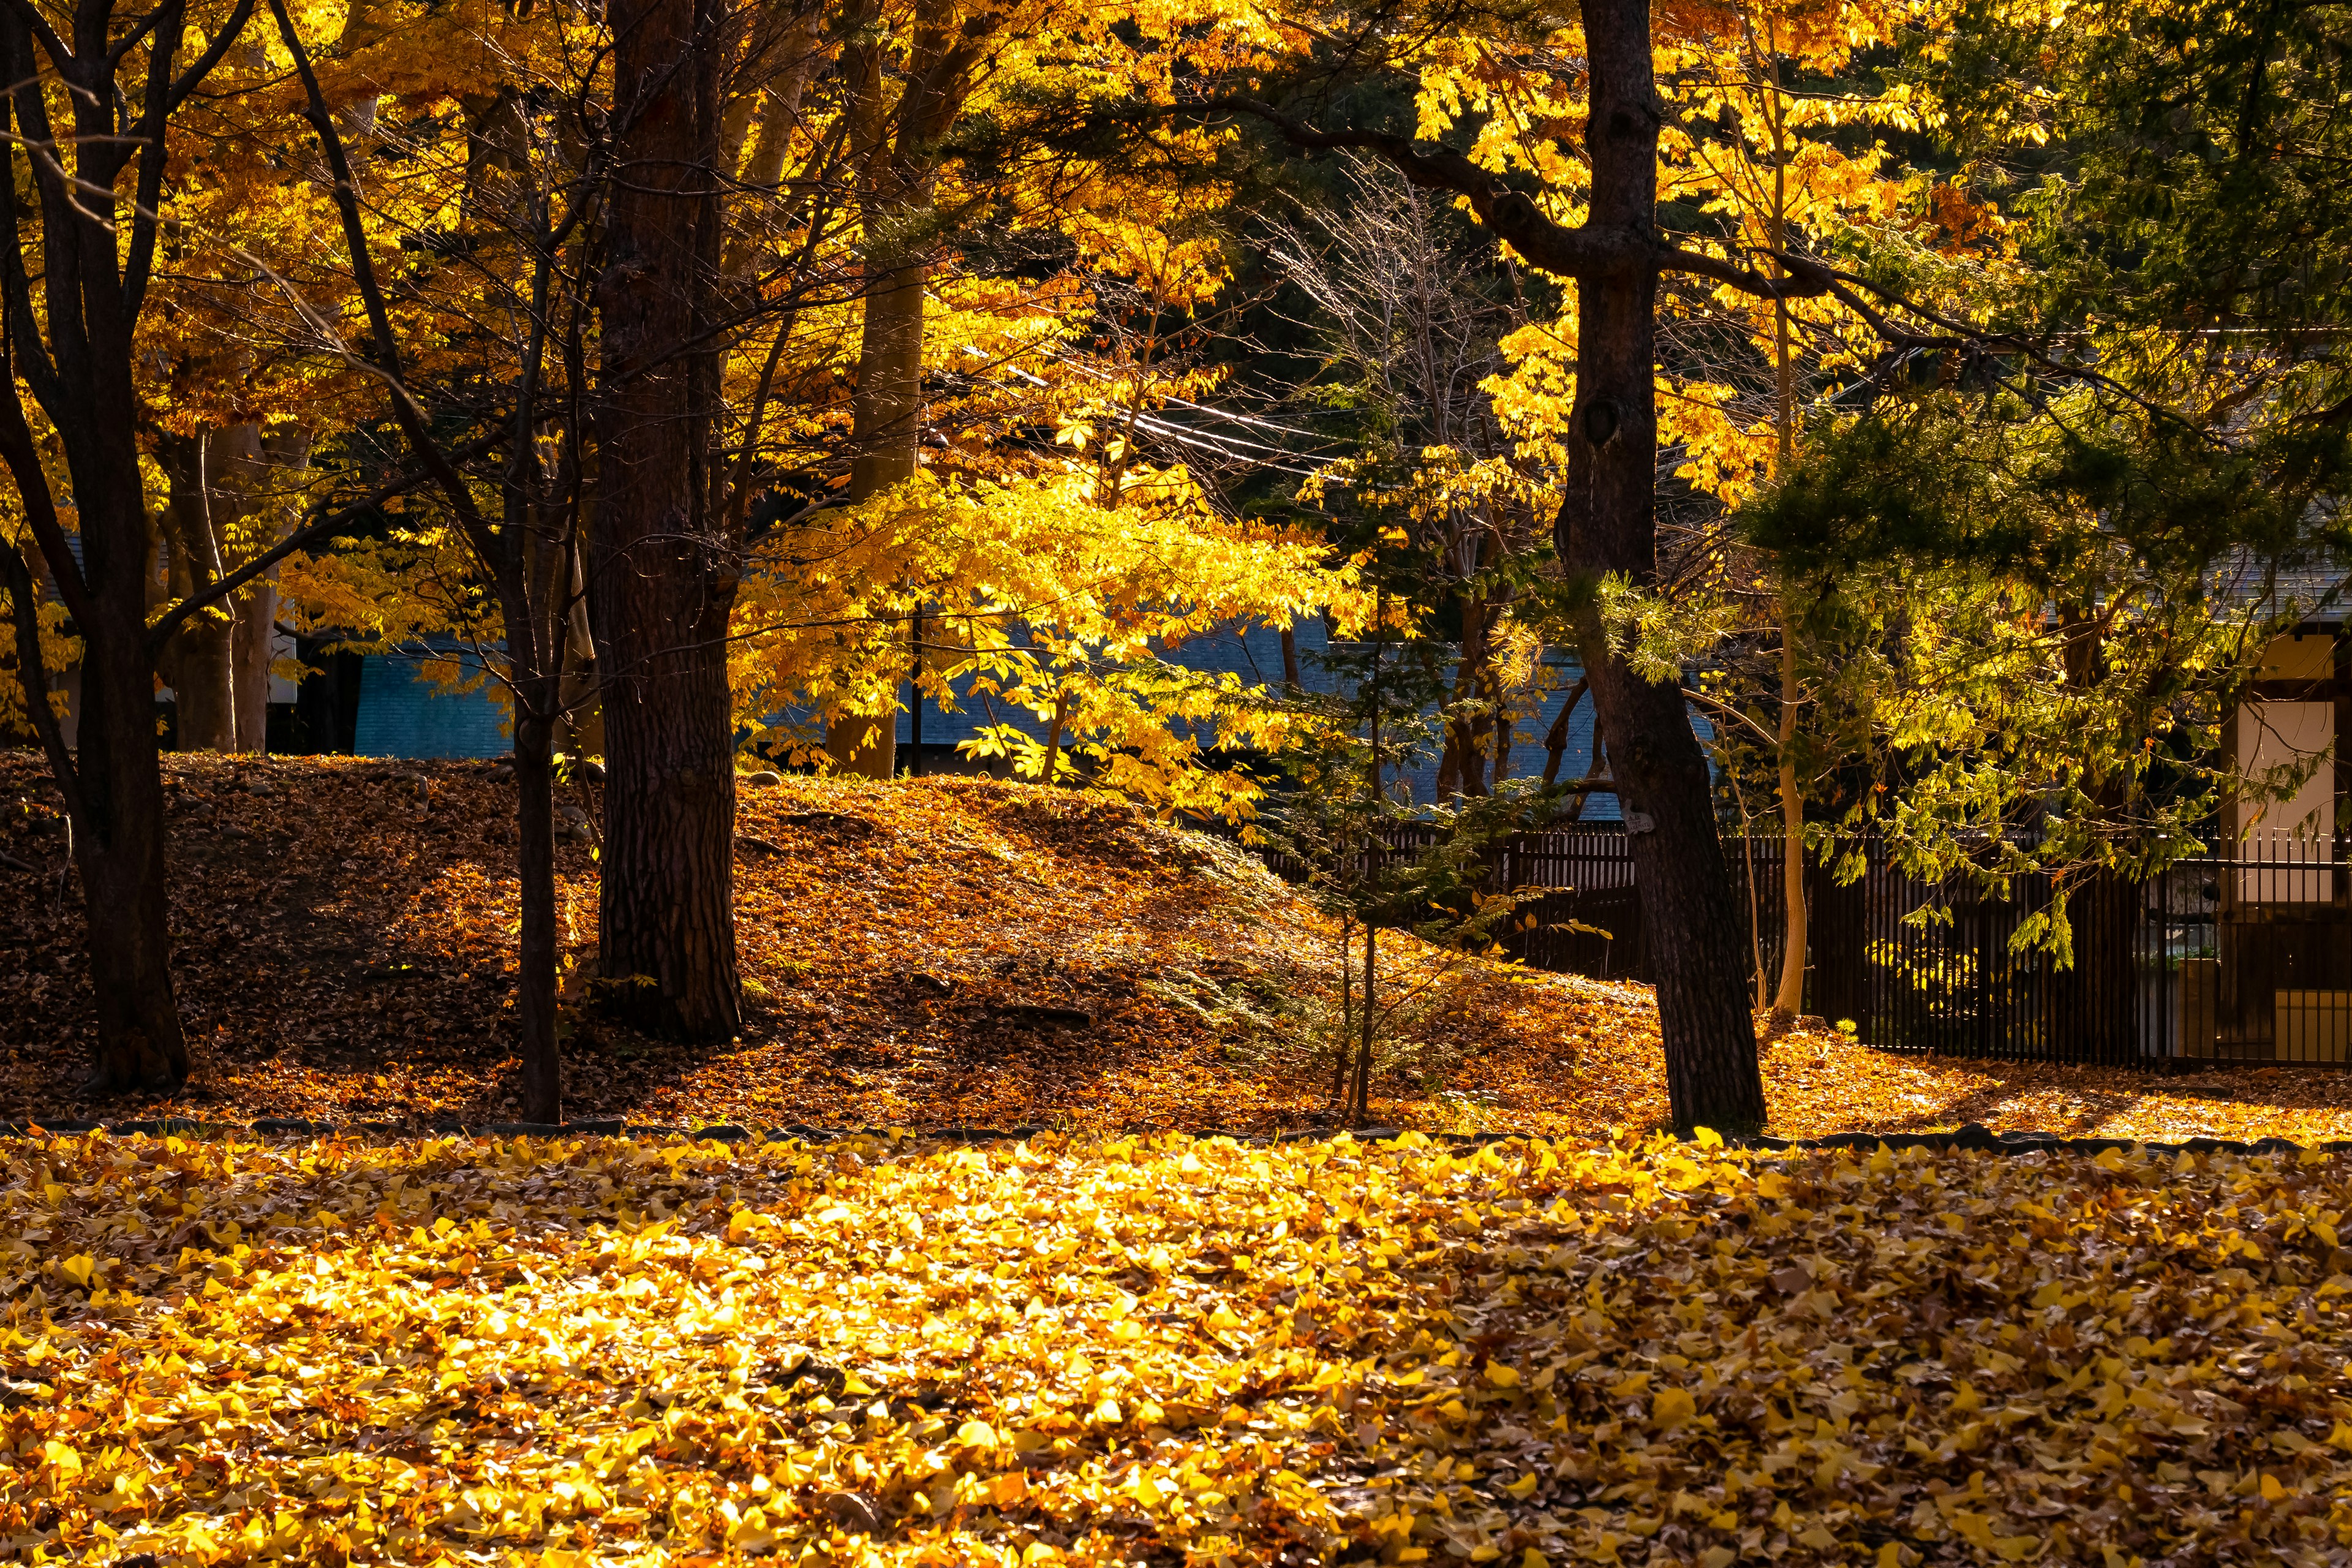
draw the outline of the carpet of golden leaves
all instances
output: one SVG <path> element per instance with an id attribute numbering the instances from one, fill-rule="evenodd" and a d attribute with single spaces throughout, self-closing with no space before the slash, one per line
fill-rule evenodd
<path id="1" fill-rule="evenodd" d="M 639 1037 L 579 1009 L 567 1047 L 566 1112 L 653 1121 L 1263 1131 L 1307 1125 L 1326 1105 L 1322 1064 L 1249 1047 L 1245 1028 L 1175 995 L 1329 987 L 1333 944 L 1279 885 L 1225 843 L 1165 828 L 1102 798 L 970 779 L 868 784 L 795 779 L 741 790 L 737 904 L 748 1016 L 740 1042 L 688 1048 Z M 90 1027 L 75 881 L 54 874 L 64 846 L 37 757 L 0 752 L 0 1119 L 178 1115 L 239 1121 L 268 1114 L 398 1123 L 512 1119 L 510 793 L 485 764 L 169 756 L 176 981 L 197 1069 L 189 1093 L 173 1102 L 79 1102 Z M 1773 1131 L 1792 1135 L 1986 1125 L 2138 1137 L 2352 1138 L 2352 1075 L 2325 1068 L 2249 1067 L 2176 1079 L 2127 1071 L 1891 1057 L 1813 1028 L 1772 1043 L 1764 1058 Z M 1666 1116 L 1653 1002 L 1645 988 L 1476 963 L 1444 973 L 1416 1029 L 1419 1060 L 1375 1083 L 1374 1119 L 1402 1127 L 1595 1137 L 1647 1131 Z M 559 850 L 568 950 L 593 959 L 597 903 L 590 848 Z M 1435 976 L 1436 959 L 1395 938 L 1408 980 Z M 1087 1013 L 1089 1027 L 1057 1027 L 1039 1008 Z"/>
<path id="2" fill-rule="evenodd" d="M 2329 1155 L 1738 1153 L 1670 1145 L 1283 1143 L 1041 1136 L 1021 1144 L 411 1141 L 263 1145 L 96 1137 L 1 1143 L 0 1541 L 23 1562 L 715 1563 L 759 1554 L 807 1563 L 1186 1564 L 1370 1562 L 1574 1563 L 2335 1563 L 2352 1544 L 2352 1391 L 2345 1381 L 2352 1159 Z"/>

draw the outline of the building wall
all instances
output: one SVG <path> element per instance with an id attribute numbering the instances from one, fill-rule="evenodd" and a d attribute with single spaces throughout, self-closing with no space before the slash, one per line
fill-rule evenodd
<path id="1" fill-rule="evenodd" d="M 2300 763 L 2313 770 L 2290 798 L 2265 803 L 2234 803 L 2229 813 L 2230 847 L 2240 858 L 2273 862 L 2269 868 L 2233 873 L 2232 896 L 2241 904 L 2328 904 L 2336 897 L 2336 872 L 2280 869 L 2277 863 L 2329 862 L 2334 857 L 2340 764 L 2332 754 L 2343 728 L 2345 689 L 2336 673 L 2335 637 L 2326 632 L 2277 637 L 2264 651 L 2253 695 L 2231 716 L 2228 745 L 2240 767 L 2251 773 Z"/>
<path id="2" fill-rule="evenodd" d="M 352 749 L 358 755 L 407 758 L 479 758 L 505 755 L 512 750 L 509 707 L 494 687 L 457 693 L 428 679 L 415 658 L 371 655 L 362 664 L 359 708 Z M 451 657 L 471 663 L 470 656 L 452 651 Z"/>
<path id="3" fill-rule="evenodd" d="M 363 663 L 354 749 L 359 754 L 406 757 L 478 757 L 504 754 L 512 748 L 507 705 L 493 688 L 457 694 L 425 680 L 412 658 L 369 657 Z M 922 699 L 919 731 L 927 771 L 1003 771 L 1002 763 L 974 763 L 954 750 L 992 725 L 1005 724 L 1042 741 L 1047 721 L 996 700 L 972 694 L 968 681 L 952 711 L 929 696 Z M 1162 652 L 1170 663 L 1207 674 L 1231 673 L 1248 685 L 1279 686 L 1285 678 L 1278 631 L 1260 626 L 1204 634 Z M 1508 777 L 1540 778 L 1547 758 L 1544 742 L 1580 670 L 1570 657 L 1555 654 L 1549 673 L 1549 689 L 1535 711 L 1516 720 Z M 1571 713 L 1558 779 L 1571 782 L 1594 772 L 1594 710 L 1588 695 Z M 1294 628 L 1303 682 L 1311 691 L 1335 692 L 1340 681 L 1323 658 L 1329 649 L 1320 620 L 1309 618 Z M 1427 755 L 1391 777 L 1415 805 L 1432 804 L 1435 797 L 1437 759 Z M 1582 813 L 1587 820 L 1615 821 L 1622 815 L 1613 795 L 1594 794 Z M 898 742 L 903 752 L 916 744 L 917 716 L 908 711 L 898 717 Z M 1694 713 L 1694 728 L 1703 740 L 1712 735 L 1704 720 Z"/>
<path id="4" fill-rule="evenodd" d="M 1231 673 L 1248 685 L 1279 686 L 1285 678 L 1278 630 L 1256 626 L 1247 630 L 1224 629 L 1197 637 L 1162 653 L 1171 663 L 1206 673 Z M 966 695 L 950 712 L 929 697 L 923 700 L 919 731 L 927 758 L 995 724 L 1008 723 L 1021 732 L 1043 740 L 1047 722 L 997 700 Z M 1549 688 L 1534 713 L 1517 719 L 1507 776 L 1539 779 L 1547 760 L 1544 742 L 1580 671 L 1573 658 L 1557 653 L 1549 662 Z M 1336 692 L 1340 681 L 1323 658 L 1330 648 L 1320 619 L 1308 618 L 1293 628 L 1303 685 L 1313 691 Z M 1558 779 L 1566 783 L 1593 772 L 1594 713 L 1588 695 L 1572 711 Z M 1435 800 L 1437 760 L 1428 755 L 1392 777 L 1417 805 Z M 1615 821 L 1622 816 L 1614 795 L 1597 793 L 1588 800 L 1583 816 L 1589 820 Z M 917 725 L 911 711 L 898 717 L 898 742 L 902 748 L 913 744 Z M 1712 734 L 1696 714 L 1693 726 L 1704 740 Z"/>

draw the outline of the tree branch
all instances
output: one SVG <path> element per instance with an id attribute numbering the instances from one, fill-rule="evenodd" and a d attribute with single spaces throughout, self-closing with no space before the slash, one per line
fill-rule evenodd
<path id="1" fill-rule="evenodd" d="M 48 678 L 39 647 L 37 589 L 19 552 L 12 546 L 0 544 L 0 580 L 5 580 L 13 612 L 19 685 L 24 694 L 27 716 L 43 745 L 72 819 L 88 821 L 74 756 L 65 743 L 62 731 L 48 703 Z"/>
<path id="2" fill-rule="evenodd" d="M 318 137 L 334 182 L 332 195 L 339 213 L 354 276 L 371 328 L 376 367 L 392 390 L 392 408 L 406 439 L 446 497 L 487 566 L 492 532 L 464 479 L 425 426 L 421 412 L 402 374 L 397 340 L 373 263 L 349 160 L 306 48 L 289 18 L 283 0 L 269 0 L 270 9 L 305 89 L 308 104 L 305 115 Z"/>
<path id="3" fill-rule="evenodd" d="M 1532 198 L 1513 189 L 1462 154 L 1396 134 L 1367 131 L 1322 131 L 1255 98 L 1229 97 L 1205 101 L 1200 108 L 1252 115 L 1296 147 L 1318 151 L 1354 149 L 1374 153 L 1415 185 L 1465 196 L 1486 226 L 1533 264 L 1557 275 L 1582 278 L 1611 275 L 1656 262 L 1663 247 L 1645 236 L 1598 229 L 1590 225 L 1570 227 L 1545 217 Z"/>
<path id="4" fill-rule="evenodd" d="M 296 552 L 327 537 L 385 500 L 413 489 L 435 478 L 428 469 L 415 468 L 385 482 L 363 499 L 320 516 L 290 533 L 278 544 L 230 574 L 184 597 L 150 626 L 146 634 L 149 658 L 154 658 L 179 626 L 195 612 L 228 597 Z M 483 436 L 449 454 L 455 461 L 467 461 L 495 449 L 508 439 L 508 432 L 500 431 Z"/>
<path id="5" fill-rule="evenodd" d="M 26 0 L 5 0 L 5 5 L 28 30 L 56 66 L 62 67 L 75 58 L 38 9 Z"/>

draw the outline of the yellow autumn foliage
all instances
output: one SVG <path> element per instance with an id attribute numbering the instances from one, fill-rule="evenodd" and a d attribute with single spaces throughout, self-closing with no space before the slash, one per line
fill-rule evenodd
<path id="1" fill-rule="evenodd" d="M 1134 1139 L 960 1145 L 875 1135 L 820 1145 L 608 1140 L 284 1143 L 43 1136 L 0 1144 L 0 1513 L 24 1561 L 689 1563 L 741 1556 L 869 1563 L 1129 1563 L 1143 1541 L 1187 1560 L 1778 1563 L 2324 1560 L 2352 1542 L 2352 1401 L 2345 1396 L 2341 1225 L 2352 1200 L 2352 1163 L 2336 1154 L 1739 1152 L 1713 1144 L 1436 1146 L 1415 1133 L 1386 1144 Z"/>
<path id="2" fill-rule="evenodd" d="M 822 510 L 763 544 L 740 591 L 731 675 L 744 722 L 813 762 L 821 738 L 806 715 L 895 713 L 912 669 L 908 643 L 919 614 L 923 690 L 942 705 L 976 707 L 984 720 L 975 753 L 1010 757 L 1024 777 L 1043 773 L 1047 745 L 1013 725 L 1016 714 L 1062 725 L 1060 776 L 1087 758 L 1098 784 L 1163 809 L 1244 814 L 1260 786 L 1214 750 L 1279 751 L 1298 716 L 1231 675 L 1187 671 L 1163 658 L 1189 638 L 1236 625 L 1282 626 L 1329 608 L 1346 619 L 1360 610 L 1353 565 L 1328 566 L 1323 541 L 1215 515 L 1180 468 L 1129 476 L 1118 510 L 1096 503 L 1092 476 L 1075 468 L 1054 479 L 955 484 L 927 472 L 869 502 Z"/>

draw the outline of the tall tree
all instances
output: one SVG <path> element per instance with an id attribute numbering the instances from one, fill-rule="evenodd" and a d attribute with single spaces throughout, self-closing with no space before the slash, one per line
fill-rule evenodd
<path id="1" fill-rule="evenodd" d="M 844 58 L 847 126 L 856 184 L 865 276 L 861 330 L 852 399 L 854 460 L 846 498 L 854 503 L 868 500 L 915 476 L 921 440 L 926 295 L 941 237 L 932 195 L 940 172 L 942 142 L 973 87 L 974 75 L 1008 17 L 1001 8 L 962 5 L 957 0 L 916 0 L 911 15 L 888 26 L 878 3 L 862 16 Z M 877 716 L 851 715 L 836 721 L 827 745 L 837 766 L 868 777 L 890 777 L 896 771 L 896 710 Z"/>
<path id="2" fill-rule="evenodd" d="M 344 141 L 354 98 L 373 101 L 366 88 L 331 101 L 284 0 L 268 0 L 279 36 L 295 66 L 337 216 L 366 339 L 354 356 L 387 391 L 390 415 L 416 470 L 457 527 L 467 592 L 485 595 L 497 608 L 497 664 L 512 700 L 520 931 L 516 1005 L 524 1108 L 534 1121 L 561 1119 L 552 773 L 554 734 L 583 694 L 566 676 L 582 584 L 582 480 L 575 440 L 561 443 L 562 457 L 548 460 L 541 432 L 576 410 L 588 322 L 580 239 L 594 172 L 517 133 L 494 191 L 475 192 L 474 254 L 503 259 L 504 269 L 482 262 L 463 276 L 493 280 L 474 308 L 504 315 L 513 325 L 514 362 L 488 378 L 504 393 L 483 408 L 432 400 L 409 374 L 412 362 L 376 268 L 362 193 Z M 458 416 L 488 430 L 456 448 L 435 429 L 436 416 Z M 463 466 L 504 447 L 486 487 Z M 477 488 L 490 488 L 497 500 L 485 506 Z"/>
<path id="3" fill-rule="evenodd" d="M 1786 270 L 1777 258 L 1800 241 L 1814 248 L 1865 240 L 1880 252 L 1902 249 L 1911 233 L 1943 237 L 1937 214 L 1975 208 L 1950 189 L 1890 161 L 1886 147 L 1863 134 L 1916 122 L 1916 106 L 1857 62 L 1875 49 L 1885 58 L 1920 8 L 1906 0 L 1733 0 L 1676 12 L 1660 48 L 1674 112 L 1666 159 L 1669 197 L 1701 207 L 1728 228 L 1716 248 L 1726 257 L 1756 256 L 1776 277 Z M 1706 459 L 1685 465 L 1694 481 L 1730 503 L 1791 468 L 1806 401 L 1869 354 L 1869 331 L 1833 299 L 1759 298 L 1727 289 L 1720 302 L 1744 328 L 1759 366 L 1678 366 L 1685 384 L 1714 373 L 1727 384 L 1692 387 L 1704 408 L 1723 394 L 1727 427 L 1697 439 Z M 1776 707 L 1755 730 L 1769 734 L 1781 823 L 1782 932 L 1780 972 L 1769 995 L 1775 1021 L 1783 1026 L 1801 1010 L 1807 965 L 1806 811 L 1802 606 L 1781 594 L 1753 612 L 1777 641 Z M 1748 738 L 1727 725 L 1734 745 Z"/>
<path id="4" fill-rule="evenodd" d="M 99 1028 L 93 1089 L 176 1088 L 189 1066 L 172 984 L 153 674 L 162 642 L 147 624 L 152 528 L 138 451 L 137 331 L 156 267 L 171 121 L 236 45 L 254 11 L 251 0 L 204 17 L 203 47 L 184 58 L 193 22 L 187 0 L 125 15 L 108 0 L 88 0 L 58 26 L 30 0 L 14 0 L 0 11 L 0 63 L 11 85 L 0 110 L 8 163 L 0 185 L 0 449 L 41 555 L 83 638 L 81 714 L 75 749 L 43 703 L 27 704 L 73 825 L 75 859 L 83 885 Z M 20 671 L 29 690 L 47 689 L 37 637 L 38 592 L 21 555 L 0 550 L 14 616 Z M 48 470 L 23 394 L 27 391 L 64 456 L 62 477 Z M 82 549 L 77 559 L 58 519 L 61 503 L 75 510 Z"/>
<path id="5" fill-rule="evenodd" d="M 629 0 L 610 12 L 614 46 L 604 270 L 596 289 L 600 371 L 594 403 L 595 497 L 588 584 L 604 722 L 607 773 L 598 963 L 611 1008 L 646 1029 L 688 1038 L 726 1039 L 740 1028 L 740 999 L 732 911 L 734 770 L 726 639 L 741 563 L 717 487 L 712 440 L 721 394 L 717 291 L 722 252 L 721 119 L 737 20 L 716 0 Z"/>
<path id="6" fill-rule="evenodd" d="M 1420 118 L 1413 132 L 1319 123 L 1261 96 L 1204 91 L 1201 107 L 1255 118 L 1297 149 L 1360 149 L 1382 158 L 1414 183 L 1458 196 L 1519 259 L 1573 286 L 1574 395 L 1559 425 L 1561 500 L 1554 529 L 1561 562 L 1591 591 L 1574 598 L 1573 623 L 1614 785 L 1624 810 L 1656 979 L 1674 1122 L 1728 1129 L 1761 1125 L 1765 1108 L 1747 997 L 1746 917 L 1718 838 L 1708 766 L 1692 730 L 1678 669 L 1641 661 L 1606 610 L 1610 599 L 1659 589 L 1657 333 L 1660 279 L 1675 275 L 1764 300 L 1831 295 L 1861 312 L 1890 341 L 1908 348 L 1927 339 L 1899 301 L 1873 300 L 1871 284 L 1796 252 L 1713 251 L 1661 230 L 1658 203 L 1663 120 L 1647 0 L 1599 0 L 1567 16 L 1472 7 L 1430 12 L 1428 30 L 1349 26 L 1338 16 L 1300 16 L 1297 37 L 1310 39 L 1286 79 L 1296 102 L 1331 102 L 1333 80 L 1417 80 Z"/>

